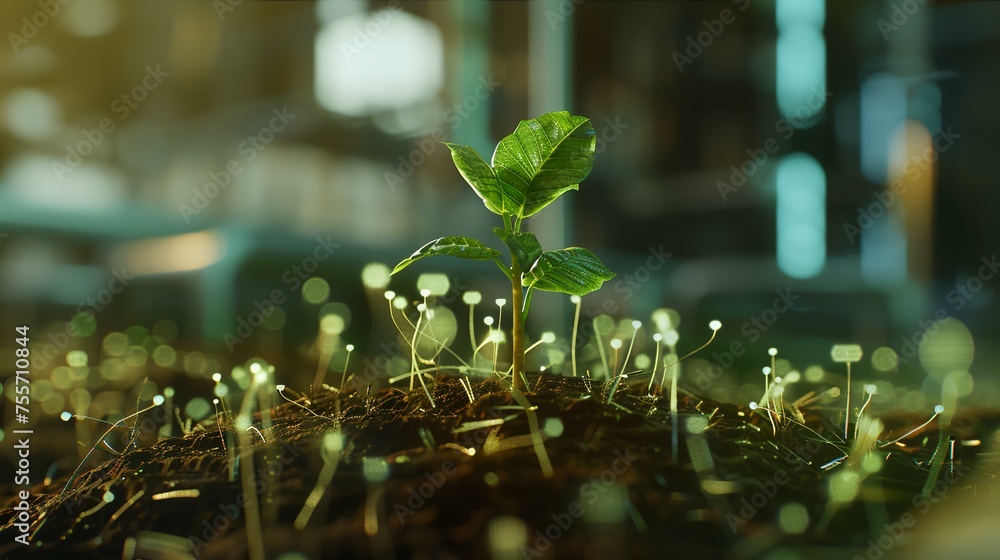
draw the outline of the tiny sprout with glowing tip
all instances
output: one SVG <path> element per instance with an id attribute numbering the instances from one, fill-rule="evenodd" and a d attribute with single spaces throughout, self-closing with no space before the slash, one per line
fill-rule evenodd
<path id="1" fill-rule="evenodd" d="M 934 407 L 934 411 L 936 414 L 940 414 L 944 412 L 944 406 L 939 404 Z"/>
<path id="2" fill-rule="evenodd" d="M 768 354 L 773 357 L 774 356 L 776 356 L 778 352 L 776 348 L 774 347 L 772 347 L 768 349 Z"/>
<path id="3" fill-rule="evenodd" d="M 65 421 L 69 421 L 73 416 L 70 412 L 66 411 L 63 411 L 60 416 L 61 420 Z"/>
<path id="4" fill-rule="evenodd" d="M 214 373 L 212 376 L 212 380 L 217 383 L 221 381 L 222 377 L 221 373 Z"/>
<path id="5" fill-rule="evenodd" d="M 396 297 L 396 296 L 395 292 L 391 290 L 388 290 L 384 292 L 384 296 L 386 300 L 391 301 Z"/>
<path id="6" fill-rule="evenodd" d="M 426 298 L 430 296 L 431 292 L 430 290 L 425 288 L 425 289 L 420 290 L 419 294 L 420 292 L 421 297 Z"/>
<path id="7" fill-rule="evenodd" d="M 356 347 L 352 344 L 348 344 L 346 345 L 346 349 L 348 352 L 352 352 L 355 348 Z"/>
<path id="8" fill-rule="evenodd" d="M 161 405 L 165 402 L 165 398 L 161 395 L 155 395 L 152 400 L 153 404 L 157 406 Z"/>
<path id="9" fill-rule="evenodd" d="M 507 304 L 507 300 L 504 298 L 496 298 L 495 302 L 497 306 L 502 307 Z"/>
<path id="10" fill-rule="evenodd" d="M 659 342 L 662 341 L 662 335 L 659 333 L 654 333 L 652 338 L 655 342 Z"/>
<path id="11" fill-rule="evenodd" d="M 580 303 L 582 299 L 580 296 L 576 295 L 572 295 L 570 298 L 571 303 L 575 304 L 579 304 Z"/>
<path id="12" fill-rule="evenodd" d="M 877 391 L 877 386 L 873 384 L 866 384 L 864 387 L 864 391 L 868 394 L 874 395 Z"/>
<path id="13" fill-rule="evenodd" d="M 556 341 L 556 337 L 555 333 L 551 332 L 545 332 L 540 336 L 543 343 L 550 344 Z"/>
<path id="14" fill-rule="evenodd" d="M 641 328 L 642 324 L 641 321 L 635 320 L 631 323 L 633 328 L 637 330 L 637 329 Z"/>
<path id="15" fill-rule="evenodd" d="M 488 326 L 492 326 L 494 323 L 494 318 L 491 316 L 485 316 L 483 320 L 484 324 Z"/>
<path id="16" fill-rule="evenodd" d="M 767 376 L 770 375 L 771 371 L 772 371 L 770 367 L 768 366 L 764 366 L 762 369 L 762 371 L 763 375 Z"/>
<path id="17" fill-rule="evenodd" d="M 758 403 L 754 401 L 751 401 L 749 404 L 749 408 L 752 410 L 756 410 L 758 407 Z"/>
<path id="18" fill-rule="evenodd" d="M 281 384 L 277 384 L 275 387 L 278 392 L 282 392 L 285 390 L 286 386 L 287 385 Z"/>
<path id="19" fill-rule="evenodd" d="M 623 344 L 622 340 L 615 338 L 610 341 L 610 345 L 613 349 L 617 350 L 621 348 Z"/>
<path id="20" fill-rule="evenodd" d="M 721 327 L 722 325 L 720 321 L 716 320 L 712 320 L 709 324 L 709 328 L 714 331 L 718 331 Z"/>

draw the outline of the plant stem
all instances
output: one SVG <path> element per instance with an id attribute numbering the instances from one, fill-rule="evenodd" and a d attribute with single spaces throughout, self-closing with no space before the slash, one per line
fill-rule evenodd
<path id="1" fill-rule="evenodd" d="M 524 372 L 524 334 L 522 290 L 521 281 L 522 270 L 516 258 L 512 258 L 511 270 L 512 300 L 512 329 L 513 347 L 512 352 L 513 374 L 513 389 L 522 393 L 525 389 L 523 378 Z"/>

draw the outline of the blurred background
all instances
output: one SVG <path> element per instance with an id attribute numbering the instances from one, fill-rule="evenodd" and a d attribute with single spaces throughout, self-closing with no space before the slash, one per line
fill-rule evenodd
<path id="1" fill-rule="evenodd" d="M 620 276 L 583 300 L 581 324 L 599 323 L 598 332 L 627 341 L 632 318 L 678 337 L 676 352 L 685 353 L 707 340 L 711 318 L 724 323 L 713 345 L 685 367 L 685 384 L 734 401 L 753 395 L 770 346 L 779 348 L 780 370 L 816 382 L 844 373 L 829 352 L 836 343 L 858 343 L 865 352 L 855 372 L 913 411 L 929 409 L 947 394 L 975 406 L 998 402 L 996 264 L 1000 199 L 993 168 L 999 128 L 1000 3 L 932 0 L 532 1 L 206 1 L 44 0 L 3 2 L 0 13 L 0 256 L 0 348 L 14 349 L 15 325 L 31 325 L 34 403 L 51 419 L 68 409 L 111 417 L 132 406 L 142 378 L 177 389 L 174 404 L 196 419 L 207 414 L 215 374 L 256 356 L 278 364 L 278 381 L 305 390 L 321 355 L 320 318 L 330 314 L 331 370 L 390 371 L 397 339 L 383 293 L 388 288 L 415 303 L 421 273 L 446 275 L 425 280 L 464 326 L 463 292 L 481 291 L 480 315 L 496 314 L 495 298 L 510 297 L 492 264 L 445 259 L 426 261 L 389 280 L 386 270 L 425 242 L 443 235 L 473 236 L 499 247 L 490 230 L 498 223 L 460 178 L 441 140 L 471 145 L 488 159 L 496 143 L 522 120 L 560 109 L 591 118 L 598 136 L 595 169 L 582 186 L 527 223 L 547 249 L 580 245 L 596 252 Z M 556 332 L 564 350 L 547 354 L 549 370 L 564 371 L 575 307 L 563 296 L 540 293 L 533 304 L 528 333 Z M 644 331 L 634 355 L 653 356 L 654 344 Z M 596 344 L 585 331 L 578 343 Z"/>

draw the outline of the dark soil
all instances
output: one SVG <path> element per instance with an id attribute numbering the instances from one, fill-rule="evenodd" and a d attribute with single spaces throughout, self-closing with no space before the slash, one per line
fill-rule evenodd
<path id="1" fill-rule="evenodd" d="M 846 558 L 871 536 L 864 497 L 838 511 L 825 531 L 812 528 L 825 512 L 829 473 L 821 467 L 843 456 L 849 448 L 817 415 L 807 416 L 807 428 L 789 422 L 775 434 L 766 416 L 682 395 L 677 434 L 672 433 L 668 399 L 644 397 L 645 386 L 619 386 L 612 404 L 605 404 L 606 388 L 579 378 L 541 376 L 529 397 L 542 424 L 559 418 L 563 427 L 543 444 L 555 473 L 547 479 L 530 440 L 527 414 L 513 408 L 517 403 L 498 382 L 472 383 L 477 400 L 471 405 L 458 379 L 441 376 L 432 387 L 437 407 L 431 409 L 422 391 L 381 390 L 367 398 L 363 392 L 330 390 L 300 406 L 278 399 L 269 427 L 256 422 L 263 438 L 248 429 L 253 448 L 239 463 L 240 471 L 253 465 L 266 558 L 277 558 L 287 551 L 299 551 L 307 558 L 507 558 L 491 549 L 491 533 L 510 543 L 516 533 L 503 533 L 503 520 L 524 522 L 525 540 L 508 555 L 512 558 L 748 558 L 773 547 L 834 547 Z M 214 418 L 182 438 L 137 437 L 127 451 L 79 474 L 63 493 L 69 474 L 31 490 L 32 545 L 15 544 L 13 500 L 8 500 L 0 514 L 0 553 L 6 558 L 248 558 L 247 518 L 240 473 L 230 481 L 230 457 L 222 442 L 220 427 L 230 448 L 238 444 L 232 421 L 219 426 Z M 938 437 L 936 429 L 922 446 L 894 447 L 877 478 L 891 519 L 903 512 L 927 479 L 927 461 Z M 303 531 L 293 527 L 323 468 L 322 449 L 325 435 L 340 429 L 344 448 L 334 476 Z M 804 535 L 789 535 L 775 528 L 778 508 L 789 500 L 805 504 L 812 522 Z M 365 458 L 388 461 L 385 480 L 365 480 Z M 502 426 L 452 433 L 464 423 L 504 417 Z M 698 436 L 683 429 L 690 417 L 708 419 L 708 429 Z M 197 488 L 199 496 L 152 499 L 155 494 Z M 705 480 L 723 481 L 727 490 L 717 494 L 702 489 Z M 697 451 L 706 445 L 711 452 L 709 466 Z M 677 460 L 672 459 L 672 437 L 677 436 Z"/>

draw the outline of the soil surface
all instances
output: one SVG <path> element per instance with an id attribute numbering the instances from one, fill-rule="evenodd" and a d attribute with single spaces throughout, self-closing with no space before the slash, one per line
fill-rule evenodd
<path id="1" fill-rule="evenodd" d="M 230 416 L 212 417 L 182 437 L 162 438 L 134 432 L 130 445 L 118 456 L 102 451 L 74 477 L 67 473 L 31 490 L 31 545 L 16 544 L 16 500 L 6 500 L 0 513 L 0 553 L 5 558 L 188 558 L 223 559 L 249 557 L 252 543 L 261 542 L 266 558 L 346 558 L 754 558 L 776 548 L 811 552 L 809 558 L 850 558 L 868 545 L 873 506 L 889 521 L 900 518 L 924 485 L 939 431 L 928 429 L 913 436 L 917 444 L 892 446 L 878 474 L 860 480 L 858 498 L 832 509 L 827 499 L 831 475 L 851 448 L 816 411 L 806 411 L 803 425 L 786 418 L 776 431 L 766 415 L 681 394 L 676 416 L 670 416 L 668 396 L 647 397 L 645 384 L 620 384 L 609 403 L 607 386 L 582 379 L 545 375 L 532 379 L 531 400 L 552 476 L 546 476 L 532 435 L 532 420 L 498 381 L 471 382 L 474 403 L 458 379 L 442 375 L 429 385 L 436 403 L 432 409 L 419 385 L 412 392 L 389 388 L 367 396 L 363 392 L 326 390 L 311 399 L 284 389 L 286 399 L 240 431 Z M 778 525 L 780 506 L 793 502 L 806 508 L 810 528 L 800 534 Z M 948 482 L 966 487 L 976 482 L 975 473 L 960 469 L 962 476 Z M 917 419 L 899 419 L 896 434 L 921 422 Z M 981 432 L 974 424 L 954 429 Z"/>

